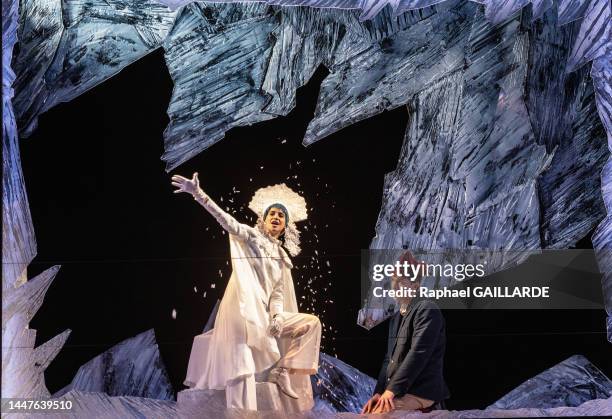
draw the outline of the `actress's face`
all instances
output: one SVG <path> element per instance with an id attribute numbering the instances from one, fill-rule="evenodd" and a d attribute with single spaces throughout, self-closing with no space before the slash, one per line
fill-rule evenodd
<path id="1" fill-rule="evenodd" d="M 286 221 L 284 212 L 279 208 L 273 207 L 269 210 L 264 223 L 264 227 L 266 232 L 272 236 L 276 237 L 280 236 L 283 232 L 286 226 Z"/>

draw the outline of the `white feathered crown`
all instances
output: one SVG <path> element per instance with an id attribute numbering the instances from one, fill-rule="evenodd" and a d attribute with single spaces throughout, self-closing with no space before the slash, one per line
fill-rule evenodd
<path id="1" fill-rule="evenodd" d="M 249 208 L 256 213 L 258 217 L 263 217 L 263 212 L 271 205 L 278 203 L 283 204 L 289 213 L 288 215 L 290 222 L 299 222 L 307 219 L 307 207 L 304 198 L 295 192 L 284 183 L 274 185 L 258 189 L 255 193 L 249 204 Z"/>

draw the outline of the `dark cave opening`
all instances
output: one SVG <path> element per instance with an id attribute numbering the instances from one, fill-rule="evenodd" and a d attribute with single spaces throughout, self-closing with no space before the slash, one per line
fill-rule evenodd
<path id="1" fill-rule="evenodd" d="M 46 371 L 47 388 L 53 393 L 69 383 L 81 365 L 121 341 L 154 327 L 163 360 L 176 391 L 181 391 L 193 337 L 200 333 L 229 276 L 227 239 L 211 217 L 188 197 L 174 195 L 161 156 L 163 149 L 162 133 L 168 121 L 166 110 L 173 86 L 159 50 L 124 69 L 120 74 L 69 103 L 58 106 L 41 117 L 38 130 L 21 143 L 22 162 L 38 245 L 38 255 L 29 267 L 29 278 L 55 264 L 63 265 L 30 327 L 37 330 L 37 346 L 69 327 L 73 331 L 64 348 Z M 315 286 L 328 288 L 327 298 L 305 294 L 303 311 L 314 309 L 328 325 L 322 349 L 375 378 L 386 346 L 386 323 L 367 332 L 355 324 L 360 301 L 359 288 L 360 250 L 369 247 L 380 205 L 384 174 L 395 168 L 408 118 L 404 107 L 387 112 L 347 128 L 305 149 L 300 142 L 314 110 L 318 89 L 327 71 L 322 66 L 307 85 L 298 91 L 296 108 L 288 116 L 229 131 L 226 138 L 172 172 L 187 175 L 198 170 L 202 188 L 221 205 L 233 208 L 239 221 L 252 222 L 246 205 L 257 188 L 282 181 L 303 192 L 312 211 L 307 230 L 302 230 L 304 243 L 294 276 L 298 296 L 305 293 L 307 280 L 317 275 Z M 604 313 L 599 311 L 520 312 L 445 312 L 447 327 L 446 377 L 452 394 L 449 409 L 483 408 L 526 379 L 578 352 L 606 371 Z M 589 237 L 579 245 L 589 247 Z"/>

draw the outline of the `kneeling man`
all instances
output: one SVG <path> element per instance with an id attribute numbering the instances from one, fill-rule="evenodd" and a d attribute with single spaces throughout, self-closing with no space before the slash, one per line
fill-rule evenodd
<path id="1" fill-rule="evenodd" d="M 443 377 L 443 361 L 446 342 L 444 317 L 435 302 L 422 299 L 405 297 L 407 298 L 396 298 L 400 309 L 390 320 L 387 352 L 379 376 L 374 394 L 362 409 L 362 413 L 385 413 L 396 409 L 429 411 L 440 407 L 444 400 L 449 397 L 449 392 Z M 418 290 L 421 278 L 417 277 L 412 282 L 410 278 L 395 276 L 392 280 L 393 289 L 404 287 Z M 419 264 L 409 252 L 401 256 L 400 263 Z"/>

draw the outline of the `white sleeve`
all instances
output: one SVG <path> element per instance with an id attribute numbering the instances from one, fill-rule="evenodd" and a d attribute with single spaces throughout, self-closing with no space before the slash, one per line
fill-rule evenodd
<path id="1" fill-rule="evenodd" d="M 284 288 L 283 284 L 284 282 L 282 278 L 276 282 L 274 286 L 270 296 L 269 307 L 270 314 L 272 317 L 276 314 L 284 312 Z"/>
<path id="2" fill-rule="evenodd" d="M 248 238 L 251 227 L 247 225 L 239 223 L 236 219 L 222 209 L 206 194 L 200 189 L 194 194 L 194 199 L 199 203 L 216 219 L 223 229 L 224 229 L 230 234 L 241 237 L 245 239 Z"/>

